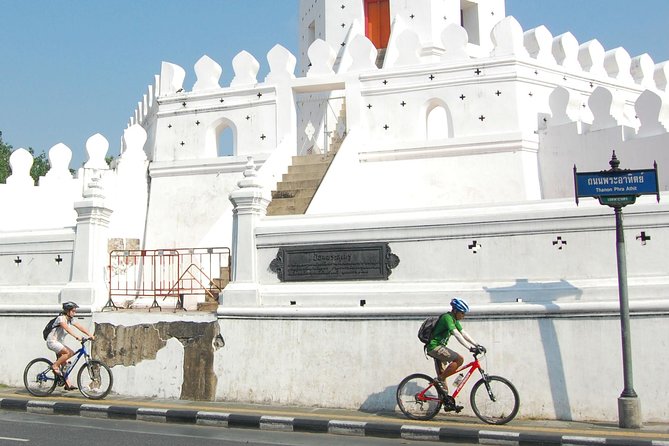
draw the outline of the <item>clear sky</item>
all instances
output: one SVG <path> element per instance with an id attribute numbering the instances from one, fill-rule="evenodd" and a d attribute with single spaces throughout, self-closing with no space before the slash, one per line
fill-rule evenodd
<path id="1" fill-rule="evenodd" d="M 185 86 L 189 90 L 194 82 L 193 65 L 204 53 L 223 66 L 222 86 L 232 78 L 231 59 L 242 50 L 247 50 L 261 62 L 261 80 L 267 71 L 266 54 L 277 42 L 297 54 L 297 28 L 298 0 L 0 0 L 0 128 L 4 141 L 15 147 L 32 147 L 36 153 L 46 152 L 54 145 L 62 141 L 73 150 L 72 169 L 86 161 L 85 142 L 92 134 L 101 133 L 110 141 L 110 154 L 118 155 L 122 133 L 142 96 L 160 69 L 161 61 L 180 64 L 187 72 Z M 555 36 L 570 30 L 581 44 L 596 37 L 607 50 L 621 46 L 633 57 L 647 52 L 656 63 L 669 60 L 669 0 L 507 0 L 507 15 L 514 15 L 525 31 L 544 24 Z"/>

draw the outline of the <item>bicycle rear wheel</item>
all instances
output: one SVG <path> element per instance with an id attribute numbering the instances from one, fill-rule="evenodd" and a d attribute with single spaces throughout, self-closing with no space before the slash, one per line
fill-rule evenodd
<path id="1" fill-rule="evenodd" d="M 23 376 L 24 384 L 29 393 L 35 396 L 45 396 L 51 394 L 55 388 L 57 383 L 57 378 L 52 369 L 52 362 L 45 358 L 38 358 L 31 361 L 25 368 Z"/>
<path id="2" fill-rule="evenodd" d="M 429 376 L 422 374 L 412 374 L 403 379 L 397 388 L 396 397 L 398 405 L 403 414 L 411 419 L 422 420 L 428 420 L 434 417 L 438 413 L 442 406 L 442 402 L 436 386 L 434 379 Z"/>
<path id="3" fill-rule="evenodd" d="M 96 360 L 90 360 L 81 367 L 77 377 L 77 381 L 80 392 L 87 398 L 96 400 L 104 398 L 111 390 L 113 382 L 113 377 L 111 371 L 108 366 L 101 362 Z"/>
<path id="4" fill-rule="evenodd" d="M 515 417 L 518 411 L 520 402 L 518 393 L 515 387 L 507 379 L 497 376 L 488 376 L 486 381 L 484 377 L 473 386 L 470 396 L 470 402 L 473 410 L 477 417 L 486 423 L 498 425 L 507 423 Z"/>

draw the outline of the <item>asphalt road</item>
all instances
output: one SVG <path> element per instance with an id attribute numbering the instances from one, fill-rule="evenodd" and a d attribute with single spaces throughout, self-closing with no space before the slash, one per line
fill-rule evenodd
<path id="1" fill-rule="evenodd" d="M 413 441 L 402 439 L 388 439 L 369 437 L 355 437 L 339 435 L 284 432 L 172 424 L 76 417 L 56 415 L 48 415 L 0 410 L 0 446 L 41 445 L 48 446 L 74 444 L 83 444 L 101 446 L 130 446 L 134 445 L 151 446 L 186 446 L 191 445 L 206 446 L 210 445 L 225 446 L 239 445 L 260 446 L 279 445 L 294 446 L 317 445 L 347 446 L 352 445 L 372 446 L 387 445 L 447 445 L 443 442 Z"/>

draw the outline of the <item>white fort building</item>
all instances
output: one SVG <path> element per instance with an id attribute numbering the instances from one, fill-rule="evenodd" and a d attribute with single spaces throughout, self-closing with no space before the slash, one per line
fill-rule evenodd
<path id="1" fill-rule="evenodd" d="M 669 196 L 669 62 L 655 63 L 648 54 L 631 55 L 623 48 L 604 48 L 597 40 L 578 42 L 572 34 L 553 35 L 545 26 L 527 30 L 505 11 L 504 0 L 301 0 L 299 55 L 277 45 L 265 56 L 241 52 L 231 61 L 215 61 L 205 55 L 191 68 L 164 62 L 130 120 L 119 156 L 110 166 L 105 161 L 109 145 L 103 135 L 93 135 L 86 144 L 89 159 L 74 176 L 68 171 L 72 150 L 60 143 L 48 152 L 52 168 L 36 185 L 28 175 L 33 158 L 21 148 L 11 155 L 12 176 L 0 188 L 0 208 L 13 210 L 0 217 L 0 322 L 1 384 L 22 386 L 23 367 L 33 356 L 51 356 L 40 336 L 43 325 L 70 299 L 82 305 L 81 317 L 96 330 L 95 354 L 113 367 L 115 393 L 130 395 L 368 409 L 394 409 L 396 384 L 411 372 L 434 373 L 415 334 L 425 316 L 448 310 L 451 297 L 465 298 L 473 310 L 465 321 L 466 330 L 488 348 L 487 371 L 513 380 L 521 395 L 520 417 L 615 421 L 623 380 L 614 210 L 592 198 L 575 199 L 574 172 L 607 171 L 614 151 L 622 169 L 652 169 L 657 162 L 659 195 L 642 195 L 623 210 L 635 388 L 644 422 L 667 421 L 669 384 L 660 371 L 669 369 Z M 235 71 L 230 85 L 220 85 L 223 64 Z M 195 85 L 184 85 L 186 69 L 195 71 Z M 266 77 L 259 79 L 260 64 L 267 64 Z"/>

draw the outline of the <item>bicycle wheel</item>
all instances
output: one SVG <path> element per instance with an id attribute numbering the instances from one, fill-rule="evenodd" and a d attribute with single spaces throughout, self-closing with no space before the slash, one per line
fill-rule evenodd
<path id="1" fill-rule="evenodd" d="M 403 414 L 410 419 L 423 420 L 428 420 L 434 417 L 441 410 L 442 402 L 440 396 L 436 387 L 436 383 L 433 378 L 423 374 L 412 374 L 403 379 L 397 388 L 396 397 L 398 405 Z"/>
<path id="2" fill-rule="evenodd" d="M 57 383 L 57 379 L 52 368 L 52 362 L 45 358 L 38 358 L 31 361 L 25 368 L 23 376 L 24 384 L 29 393 L 36 396 L 45 396 L 51 394 L 55 388 Z"/>
<path id="3" fill-rule="evenodd" d="M 80 392 L 86 397 L 90 399 L 102 399 L 110 392 L 113 382 L 113 377 L 111 371 L 108 366 L 101 362 L 96 360 L 90 360 L 81 367 L 77 376 L 77 381 Z"/>
<path id="4" fill-rule="evenodd" d="M 470 396 L 470 402 L 473 410 L 477 417 L 488 424 L 494 424 L 498 425 L 507 423 L 515 417 L 518 411 L 520 402 L 518 393 L 516 389 L 507 379 L 497 376 L 488 376 L 487 380 L 483 378 L 476 383 L 473 387 Z"/>

